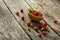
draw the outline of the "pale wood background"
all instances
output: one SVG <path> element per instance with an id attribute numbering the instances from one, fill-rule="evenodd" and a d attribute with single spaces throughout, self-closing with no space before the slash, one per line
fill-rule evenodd
<path id="1" fill-rule="evenodd" d="M 60 40 L 60 27 L 59 27 L 60 25 L 59 21 L 58 24 L 54 24 L 53 21 L 54 17 L 55 18 L 59 19 L 57 20 L 60 21 L 60 8 L 55 5 L 54 3 L 49 0 L 50 1 L 44 1 L 44 0 L 39 3 L 38 4 L 39 0 L 36 2 L 36 0 L 0 0 L 0 40 Z M 28 16 L 28 8 L 29 8 L 32 7 L 33 9 L 41 11 L 45 16 L 44 20 L 40 21 L 42 22 L 46 23 L 45 22 L 49 24 L 48 28 L 50 29 L 48 31 L 50 32 L 47 32 L 47 36 L 44 36 L 43 34 L 42 38 L 40 38 L 37 36 L 40 32 L 40 29 L 38 34 L 35 30 L 34 32 L 34 29 L 31 28 L 31 32 L 28 31 L 28 28 L 26 24 L 27 22 L 31 21 Z M 24 13 L 22 14 L 23 13 L 18 14 L 20 15 L 19 18 L 16 14 L 17 10 L 19 12 L 21 11 L 19 10 L 23 8 L 24 9 Z M 24 22 L 20 19 L 22 15 L 25 17 L 25 21 Z M 41 4 L 41 2 L 42 2 L 42 3 Z M 36 23 L 35 22 L 35 24 L 36 24 Z"/>

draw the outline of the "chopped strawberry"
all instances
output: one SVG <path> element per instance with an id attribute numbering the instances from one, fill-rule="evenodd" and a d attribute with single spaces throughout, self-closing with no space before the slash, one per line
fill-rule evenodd
<path id="1" fill-rule="evenodd" d="M 19 15 L 19 12 L 16 12 L 16 15 Z"/>
<path id="2" fill-rule="evenodd" d="M 41 35 L 43 34 L 38 34 L 39 37 L 43 36 Z"/>
<path id="3" fill-rule="evenodd" d="M 47 33 L 44 31 L 42 31 L 42 34 L 45 35 Z"/>
<path id="4" fill-rule="evenodd" d="M 24 16 L 23 16 L 21 18 L 24 22 Z"/>
<path id="5" fill-rule="evenodd" d="M 21 13 L 23 13 L 23 9 L 21 9 Z"/>
<path id="6" fill-rule="evenodd" d="M 55 18 L 54 21 L 54 23 L 57 23 L 58 22 Z"/>
<path id="7" fill-rule="evenodd" d="M 41 28 L 41 31 L 45 31 L 46 30 L 45 26 L 44 28 Z"/>
<path id="8" fill-rule="evenodd" d="M 44 23 L 42 23 L 38 25 L 41 27 L 45 27 Z"/>
<path id="9" fill-rule="evenodd" d="M 27 26 L 33 26 L 33 25 L 30 21 L 29 23 L 28 21 Z"/>
<path id="10" fill-rule="evenodd" d="M 34 12 L 33 15 L 38 16 L 39 16 L 39 12 Z"/>
<path id="11" fill-rule="evenodd" d="M 30 26 L 31 24 L 32 23 L 28 22 L 27 25 Z"/>
<path id="12" fill-rule="evenodd" d="M 38 27 L 34 27 L 34 30 L 37 31 L 38 29 Z"/>

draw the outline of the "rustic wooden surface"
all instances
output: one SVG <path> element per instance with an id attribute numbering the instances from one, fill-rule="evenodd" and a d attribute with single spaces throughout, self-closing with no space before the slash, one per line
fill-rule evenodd
<path id="1" fill-rule="evenodd" d="M 43 14 L 45 14 L 45 18 L 44 19 L 51 26 L 51 28 L 53 28 L 55 31 L 60 36 L 60 27 L 59 26 L 60 25 L 60 9 L 59 6 L 56 5 L 54 2 L 48 0 L 48 1 L 45 1 L 45 0 L 44 1 L 41 1 L 41 3 L 39 3 L 39 1 L 36 2 L 36 0 L 35 0 L 35 3 L 34 3 L 34 0 L 29 2 L 28 0 L 27 1 L 31 6 L 34 6 L 33 8 L 36 9 L 40 11 L 40 10 L 44 12 Z M 54 19 L 57 19 L 58 20 L 58 23 L 56 24 L 54 23 Z M 37 9 L 37 6 L 38 6 L 38 8 L 40 8 L 40 9 Z M 37 5 L 36 7 L 35 5 Z M 34 4 L 36 4 L 34 5 Z"/>
<path id="2" fill-rule="evenodd" d="M 57 18 L 58 20 L 60 20 L 59 18 L 60 18 L 60 16 L 59 16 L 60 14 L 59 13 L 60 13 L 60 9 L 53 2 L 51 2 L 48 4 L 47 5 L 45 4 L 45 5 L 40 5 L 41 3 L 39 4 L 39 3 L 33 3 L 36 2 L 36 0 L 32 1 L 31 0 L 29 1 L 29 0 L 2 0 L 0 1 L 0 18 L 1 20 L 0 20 L 0 29 L 1 31 L 0 31 L 0 34 L 1 36 L 0 37 L 1 40 L 60 40 L 60 29 L 59 28 L 60 23 L 56 24 L 53 23 L 53 20 L 54 18 Z M 31 32 L 28 31 L 28 28 L 26 24 L 27 22 L 32 22 L 33 24 L 38 24 L 31 21 L 28 16 L 28 8 L 32 7 L 34 9 L 38 10 L 42 12 L 43 11 L 44 13 L 46 13 L 45 16 L 44 20 L 40 22 L 44 22 L 45 23 L 45 22 L 49 24 L 48 29 L 50 29 L 48 30 L 49 32 L 47 32 L 47 35 L 45 36 L 43 35 L 42 38 L 40 38 L 37 36 L 41 31 L 39 30 L 39 32 L 37 32 L 33 28 L 30 28 L 31 29 Z M 25 17 L 25 21 L 24 22 L 20 19 L 21 18 L 21 16 L 24 16 Z M 24 13 L 22 13 L 20 12 L 21 9 L 24 9 Z M 20 13 L 19 15 L 20 15 L 20 16 L 17 16 L 16 13 L 18 11 Z M 54 5 L 51 7 L 51 4 L 54 4 Z M 45 1 L 42 1 L 46 3 Z M 57 15 L 56 13 L 58 13 Z M 52 3 L 50 4 L 50 3 Z M 51 29 L 51 28 L 53 28 Z M 57 33 L 59 33 L 57 34 Z M 48 2 L 48 1 L 47 2 Z M 2 5 L 1 5 L 2 4 Z M 38 8 L 37 7 L 38 7 Z M 53 10 L 52 10 L 53 9 Z M 57 11 L 56 11 L 57 10 Z M 49 14 L 48 14 L 49 13 Z M 56 16 L 55 16 L 56 15 Z"/>
<path id="3" fill-rule="evenodd" d="M 41 9 L 37 9 L 36 5 L 35 8 L 38 10 L 42 10 L 45 14 L 46 12 L 45 16 L 44 20 L 45 18 L 45 20 L 51 27 L 52 28 L 57 32 L 60 37 L 60 26 L 59 28 L 60 24 L 60 7 L 59 9 L 60 4 L 58 7 L 52 0 L 51 2 L 47 1 L 42 1 L 42 4 L 41 2 L 39 6 L 38 4 L 39 8 L 43 8 Z M 58 21 L 58 23 L 56 24 L 54 23 L 54 19 L 57 19 Z M 43 3 L 45 3 L 45 6 L 43 6 Z M 44 7 L 39 7 L 42 6 Z M 58 2 L 58 1 L 57 0 L 57 2 Z M 49 2 L 49 3 L 48 4 L 48 2 Z"/>
<path id="4" fill-rule="evenodd" d="M 30 39 L 26 34 L 21 27 L 17 22 L 10 12 L 5 5 L 2 0 L 0 0 L 0 40 L 30 40 Z M 24 35 L 24 36 L 23 37 L 23 35 Z"/>

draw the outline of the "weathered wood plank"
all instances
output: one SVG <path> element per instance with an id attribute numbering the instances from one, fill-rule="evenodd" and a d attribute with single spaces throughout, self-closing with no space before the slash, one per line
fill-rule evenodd
<path id="1" fill-rule="evenodd" d="M 50 0 L 54 3 L 53 6 L 45 12 L 47 13 L 45 19 L 50 26 L 59 34 L 60 37 L 60 26 L 59 28 L 60 24 L 60 5 L 58 4 L 57 3 L 57 2 L 60 3 L 60 1 L 57 0 L 53 1 L 55 0 Z M 58 23 L 56 24 L 54 23 L 54 19 L 57 19 L 58 21 Z M 56 3 L 56 4 L 55 5 L 55 3 Z M 50 4 L 50 6 L 51 6 L 51 5 Z M 49 20 L 49 18 L 50 18 L 50 19 Z M 51 23 L 48 23 L 49 22 Z"/>
<path id="2" fill-rule="evenodd" d="M 59 26 L 60 26 L 60 8 L 57 8 L 57 7 L 53 7 L 48 10 L 47 13 L 49 13 L 49 14 L 46 14 L 45 19 L 47 21 L 47 24 L 48 22 L 51 22 L 49 23 L 51 27 L 60 35 L 60 27 Z M 58 23 L 56 24 L 54 23 L 54 19 L 57 19 L 58 20 Z M 50 18 L 50 19 L 49 18 Z M 49 21 L 48 21 L 49 20 Z"/>
<path id="3" fill-rule="evenodd" d="M 20 24 L 26 25 L 24 23 L 29 22 L 31 20 L 27 17 L 27 13 L 28 13 L 27 8 L 29 8 L 29 6 L 24 2 L 24 0 L 21 1 L 21 0 L 14 0 L 14 1 L 12 1 L 10 0 L 10 1 L 9 0 L 6 1 L 6 0 L 4 0 L 10 9 L 13 12 L 13 14 L 20 23 Z M 49 28 L 49 33 L 47 33 L 48 35 L 47 36 L 43 36 L 43 40 L 59 40 L 59 37 L 58 37 L 59 36 L 54 33 L 54 31 L 52 31 L 50 27 L 48 27 Z M 26 27 L 23 27 L 31 37 L 30 34 L 33 40 L 39 40 L 40 39 L 37 35 L 37 34 L 40 34 L 34 31 L 33 29 L 31 29 L 31 32 L 29 32 L 26 30 L 28 27 L 26 26 Z M 18 18 L 15 13 L 16 13 L 16 11 L 20 11 L 20 9 L 22 9 L 23 8 L 25 10 L 25 13 L 23 14 L 20 13 L 20 16 L 24 15 L 26 17 L 25 22 L 23 23 L 21 20 L 21 19 L 19 19 L 20 17 Z M 31 2 L 29 2 L 30 4 Z M 26 20 L 26 19 L 28 19 Z M 27 7 L 27 8 L 26 7 Z M 36 37 L 37 37 L 37 38 Z"/>
<path id="4" fill-rule="evenodd" d="M 10 12 L 5 5 L 2 0 L 0 0 L 0 40 L 30 40 L 30 39 L 27 35 L 23 30 L 20 25 L 19 25 L 15 19 L 11 14 Z"/>
<path id="5" fill-rule="evenodd" d="M 51 0 L 56 6 L 60 7 L 60 0 Z"/>

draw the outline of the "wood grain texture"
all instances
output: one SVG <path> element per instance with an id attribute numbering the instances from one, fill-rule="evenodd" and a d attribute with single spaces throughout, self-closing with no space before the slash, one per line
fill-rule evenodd
<path id="1" fill-rule="evenodd" d="M 31 29 L 31 32 L 28 32 L 27 29 L 28 28 L 26 24 L 26 23 L 30 21 L 29 17 L 28 19 L 28 13 L 27 15 L 28 11 L 27 10 L 30 6 L 23 0 L 12 0 L 14 1 L 10 0 L 4 0 L 7 5 L 13 14 L 22 26 L 25 30 L 30 36 L 33 40 L 60 40 L 58 35 L 53 31 L 52 30 L 49 26 L 48 29 L 49 27 L 49 32 L 47 32 L 47 36 L 43 36 L 42 39 L 37 36 L 39 33 L 35 32 L 34 29 Z M 20 9 L 24 8 L 22 9 L 24 9 L 24 13 L 20 13 L 20 15 L 19 13 L 20 17 L 17 17 L 15 13 L 18 11 L 20 12 Z M 22 15 L 26 17 L 24 22 L 20 19 Z M 33 4 L 30 2 L 28 0 L 28 3 L 31 3 L 32 7 L 34 8 Z M 41 7 L 37 8 L 36 6 L 36 9 L 39 9 Z M 43 20 L 42 22 L 44 22 Z M 40 31 L 39 30 L 39 32 L 40 32 Z"/>
<path id="2" fill-rule="evenodd" d="M 59 15 L 59 13 L 60 13 L 59 8 L 56 6 L 53 5 L 53 8 L 52 7 L 50 8 L 50 12 L 49 12 L 51 17 L 54 17 L 54 15 L 56 15 L 55 18 L 58 18 L 59 19 L 59 16 L 58 15 Z M 52 26 L 52 25 L 54 25 L 53 23 L 51 23 L 51 21 L 50 22 L 48 22 L 50 20 L 50 18 L 48 20 L 46 20 L 47 19 L 47 17 L 44 18 L 45 21 L 48 22 L 49 25 L 51 23 L 51 26 L 56 32 L 59 33 L 58 31 L 60 30 L 57 29 L 58 26 L 57 27 Z M 33 4 L 34 2 L 32 3 L 32 1 L 29 2 L 28 0 L 26 0 L 29 3 L 29 5 L 31 5 L 32 8 L 34 8 L 34 9 L 39 10 L 39 11 L 43 9 L 37 9 L 37 6 L 36 6 Z M 43 10 L 43 13 L 44 11 L 46 12 L 49 11 L 49 10 L 45 11 L 45 9 Z M 51 13 L 52 11 L 53 13 Z M 48 16 L 47 14 L 46 16 Z M 59 22 L 58 24 L 60 24 Z M 48 5 L 51 6 L 51 5 Z M 58 31 L 55 30 L 58 30 Z M 58 14 L 57 13 L 58 12 Z M 55 25 L 56 26 L 56 24 Z M 35 3 L 36 4 L 36 3 Z M 38 4 L 37 4 L 38 5 Z M 40 5 L 39 5 L 40 6 Z M 34 6 L 34 7 L 33 6 Z M 39 7 L 40 8 L 40 7 Z M 58 9 L 57 8 L 58 8 Z M 52 10 L 53 10 L 53 11 Z M 54 11 L 54 12 L 53 12 Z M 46 18 L 46 19 L 45 18 Z M 54 19 L 54 18 L 53 18 Z M 54 34 L 54 33 L 53 33 Z"/>
<path id="3" fill-rule="evenodd" d="M 19 24 L 17 22 L 10 12 L 5 5 L 2 0 L 0 0 L 0 40 L 30 40 L 30 39 L 27 35 L 23 30 Z"/>
<path id="4" fill-rule="evenodd" d="M 46 10 L 44 5 L 43 7 L 44 8 L 43 11 L 45 14 L 46 12 L 45 17 L 46 18 L 44 18 L 47 23 L 59 34 L 60 37 L 60 6 L 59 8 L 60 5 L 54 3 L 54 2 L 54 0 L 50 1 L 45 1 L 43 0 L 42 3 L 46 3 L 44 4 L 49 6 L 46 6 Z M 58 23 L 56 24 L 54 23 L 54 19 L 57 19 L 58 21 Z M 56 2 L 58 2 L 58 0 L 55 1 Z M 51 6 L 50 8 L 48 7 Z M 49 2 L 49 4 L 47 3 Z M 40 6 L 40 5 L 39 4 L 39 6 Z"/>
<path id="5" fill-rule="evenodd" d="M 33 33 L 30 32 L 26 29 L 29 27 L 25 26 L 25 25 L 21 19 L 20 18 L 22 17 L 18 17 L 16 14 L 17 11 L 20 11 L 21 7 L 22 9 L 23 7 L 24 6 L 26 9 L 26 6 L 29 6 L 25 3 L 25 2 L 21 0 L 16 0 L 18 1 L 15 0 L 11 1 L 13 0 L 8 1 L 10 0 L 4 0 L 12 12 L 14 16 L 15 16 L 18 21 L 22 26 L 25 30 L 26 32 L 27 30 L 27 32 L 33 40 L 43 40 L 41 39 L 36 35 L 35 36 L 35 32 Z M 26 5 L 25 7 L 24 4 L 25 5 Z M 33 32 L 33 31 L 32 30 L 32 32 Z M 36 32 L 36 34 L 37 34 L 37 33 Z"/>
<path id="6" fill-rule="evenodd" d="M 55 30 L 55 32 L 57 32 L 57 34 L 60 36 L 60 28 L 59 25 L 60 25 L 60 8 L 51 1 L 45 1 L 43 0 L 42 3 L 40 3 L 40 1 L 39 0 L 36 2 L 36 0 L 34 1 L 33 2 L 31 1 L 27 3 L 30 3 L 31 6 L 34 5 L 34 7 L 33 8 L 38 10 L 40 10 L 44 12 L 43 14 L 45 14 L 45 18 L 44 19 L 51 26 L 51 28 L 53 28 Z M 54 19 L 57 19 L 58 20 L 58 23 L 56 24 L 54 23 Z M 37 6 L 35 6 L 35 5 L 38 5 L 38 8 L 42 8 L 42 9 L 37 9 Z M 34 2 L 35 2 L 35 5 L 34 5 Z M 32 2 L 31 4 L 30 2 Z M 41 4 L 39 5 L 39 4 Z M 28 1 L 28 0 L 27 0 Z M 33 3 L 33 4 L 32 3 Z M 39 4 L 38 3 L 39 3 Z M 45 5 L 44 4 L 45 4 Z M 43 6 L 44 5 L 44 6 Z M 42 7 L 41 7 L 42 6 Z"/>

